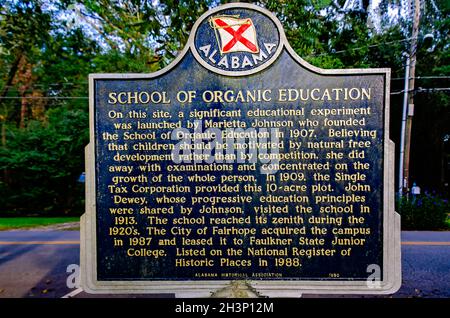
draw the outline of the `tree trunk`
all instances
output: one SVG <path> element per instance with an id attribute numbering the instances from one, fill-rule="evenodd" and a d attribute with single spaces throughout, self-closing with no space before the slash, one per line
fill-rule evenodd
<path id="1" fill-rule="evenodd" d="M 25 123 L 27 115 L 28 108 L 27 105 L 27 100 L 23 92 L 22 96 L 21 103 L 20 123 L 20 128 L 25 128 Z"/>
<path id="2" fill-rule="evenodd" d="M 0 94 L 1 97 L 5 97 L 8 92 L 9 88 L 11 85 L 17 72 L 19 65 L 22 59 L 22 54 L 19 54 L 12 64 L 8 74 L 7 81 L 6 79 L 5 85 L 2 90 Z"/>
<path id="3" fill-rule="evenodd" d="M 7 94 L 10 86 L 11 86 L 18 70 L 19 65 L 22 59 L 22 54 L 18 54 L 16 58 L 10 68 L 9 73 L 8 71 L 8 76 L 5 82 L 5 86 L 3 88 L 0 93 L 0 97 L 6 97 Z M 6 104 L 4 104 L 4 116 L 2 124 L 1 135 L 1 143 L 3 148 L 6 148 L 7 141 L 6 136 L 6 127 L 7 117 L 8 117 Z M 8 180 L 9 174 L 7 169 L 3 170 L 4 181 L 8 183 Z"/>

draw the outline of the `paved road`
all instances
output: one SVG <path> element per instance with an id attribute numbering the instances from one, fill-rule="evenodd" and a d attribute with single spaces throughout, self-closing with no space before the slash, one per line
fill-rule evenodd
<path id="1" fill-rule="evenodd" d="M 71 291 L 66 286 L 67 275 L 66 270 L 69 264 L 79 264 L 79 231 L 0 231 L 0 297 L 60 297 Z"/>
<path id="2" fill-rule="evenodd" d="M 66 286 L 66 281 L 69 274 L 65 272 L 69 264 L 79 264 L 79 231 L 0 231 L 0 297 L 61 297 L 73 291 Z M 392 297 L 450 297 L 450 232 L 402 232 L 402 248 L 403 282 L 401 289 Z M 83 293 L 76 297 L 88 296 Z"/>
<path id="3" fill-rule="evenodd" d="M 401 289 L 396 293 L 395 297 L 443 297 L 450 298 L 450 232 L 443 232 L 411 231 L 409 232 L 402 232 L 402 265 L 403 283 Z M 432 246 L 429 242 L 435 242 Z M 414 245 L 409 244 L 414 243 Z"/>

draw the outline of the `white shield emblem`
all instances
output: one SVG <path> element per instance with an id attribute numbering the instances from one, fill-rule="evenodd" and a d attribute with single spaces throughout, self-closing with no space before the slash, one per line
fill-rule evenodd
<path id="1" fill-rule="evenodd" d="M 220 50 L 221 54 L 235 52 L 240 52 L 259 53 L 259 48 L 257 42 L 257 38 L 255 26 L 250 18 L 241 19 L 228 16 L 218 16 L 210 18 L 210 25 L 214 28 L 216 37 Z"/>

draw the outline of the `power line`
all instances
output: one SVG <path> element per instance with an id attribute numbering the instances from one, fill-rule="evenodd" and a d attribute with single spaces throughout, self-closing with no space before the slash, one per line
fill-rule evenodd
<path id="1" fill-rule="evenodd" d="M 418 76 L 416 77 L 413 78 L 416 79 L 450 79 L 450 76 Z M 406 78 L 402 77 L 404 78 L 391 78 L 391 80 L 403 80 Z M 414 77 L 412 77 L 408 78 L 411 79 Z"/>
<path id="2" fill-rule="evenodd" d="M 311 54 L 307 56 L 309 57 L 316 57 L 331 54 L 337 54 L 346 53 L 344 52 L 359 50 L 367 48 L 371 48 L 380 46 L 393 44 L 408 41 L 412 39 L 412 37 L 408 38 L 407 38 L 400 40 L 396 40 L 382 43 L 365 46 L 353 48 L 348 48 L 350 49 L 329 52 L 317 54 Z"/>
<path id="3" fill-rule="evenodd" d="M 57 83 L 39 84 L 34 84 L 29 87 L 40 87 L 59 86 L 84 86 L 88 84 L 87 80 L 86 82 L 65 82 Z M 18 86 L 16 85 L 5 85 L 4 88 L 8 87 L 9 88 L 13 88 Z"/>
<path id="4" fill-rule="evenodd" d="M 402 91 L 391 92 L 390 95 L 395 95 L 402 94 L 406 91 L 404 90 L 400 90 Z M 413 90 L 408 90 L 408 92 L 410 92 Z"/>
<path id="5" fill-rule="evenodd" d="M 446 91 L 450 91 L 450 88 L 425 88 L 419 87 L 414 91 L 419 92 L 435 92 Z"/>
<path id="6" fill-rule="evenodd" d="M 450 88 L 425 88 L 419 87 L 413 90 L 408 90 L 408 92 L 422 93 L 433 92 L 450 91 Z M 393 95 L 402 94 L 406 91 L 404 90 L 400 90 L 402 91 L 391 92 L 390 94 Z"/>
<path id="7" fill-rule="evenodd" d="M 60 96 L 62 97 L 54 96 L 47 97 L 45 96 L 26 96 L 22 97 L 18 96 L 7 96 L 3 97 L 0 97 L 0 99 L 87 99 L 90 97 L 84 96 Z"/>
<path id="8" fill-rule="evenodd" d="M 63 89 L 65 88 L 59 89 L 40 89 L 36 87 L 30 87 L 25 90 L 22 90 L 18 88 L 12 88 L 8 89 L 8 92 L 13 93 L 17 93 L 21 94 L 28 93 L 36 91 L 44 93 L 49 93 L 46 95 L 54 95 L 64 92 L 68 93 L 76 90 L 68 89 Z"/>

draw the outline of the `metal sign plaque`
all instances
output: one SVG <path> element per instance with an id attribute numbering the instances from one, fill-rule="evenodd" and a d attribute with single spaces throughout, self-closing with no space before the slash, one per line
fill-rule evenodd
<path id="1" fill-rule="evenodd" d="M 255 5 L 234 3 L 218 7 L 205 13 L 195 24 L 186 47 L 174 62 L 159 72 L 148 74 L 91 74 L 90 81 L 90 143 L 86 148 L 86 212 L 82 219 L 81 265 L 83 290 L 94 293 L 174 293 L 178 296 L 208 296 L 236 280 L 243 281 L 263 296 L 298 296 L 303 293 L 352 294 L 389 294 L 399 289 L 401 281 L 400 250 L 400 217 L 394 210 L 394 145 L 389 139 L 389 69 L 322 70 L 309 64 L 297 56 L 286 40 L 281 24 L 273 14 Z"/>

